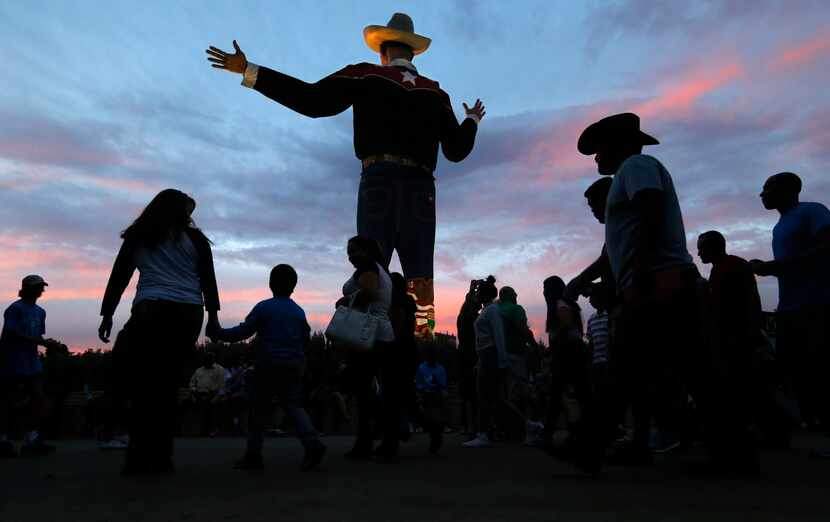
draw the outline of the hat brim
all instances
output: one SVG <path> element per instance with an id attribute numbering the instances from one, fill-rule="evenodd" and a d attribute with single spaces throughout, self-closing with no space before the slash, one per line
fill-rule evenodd
<path id="1" fill-rule="evenodd" d="M 596 122 L 585 129 L 579 137 L 577 147 L 579 152 L 585 155 L 592 155 L 596 154 L 603 143 L 609 140 L 620 139 L 619 135 L 615 136 L 611 134 L 602 122 Z M 643 145 L 656 145 L 660 143 L 656 138 L 638 129 L 633 137 L 638 144 Z"/>
<path id="2" fill-rule="evenodd" d="M 363 29 L 364 39 L 369 48 L 376 52 L 380 52 L 381 45 L 385 42 L 396 42 L 404 44 L 412 48 L 414 54 L 417 55 L 426 51 L 431 43 L 431 39 L 415 33 L 404 32 L 384 26 L 374 25 L 369 25 Z"/>

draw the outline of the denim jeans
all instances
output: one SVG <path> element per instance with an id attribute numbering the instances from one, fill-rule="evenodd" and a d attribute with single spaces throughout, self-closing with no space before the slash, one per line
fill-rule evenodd
<path id="1" fill-rule="evenodd" d="M 357 233 L 381 241 L 387 261 L 391 258 L 393 251 L 397 249 L 404 275 L 408 278 L 432 278 L 436 220 L 435 209 L 435 187 L 433 175 L 419 168 L 405 167 L 389 163 L 379 163 L 370 166 L 363 171 L 360 184 L 357 214 Z"/>
<path id="2" fill-rule="evenodd" d="M 397 250 L 410 295 L 414 296 L 418 307 L 416 315 L 416 331 L 419 335 L 431 332 L 435 327 L 433 279 L 433 261 L 436 227 L 435 183 L 432 174 L 419 168 L 405 167 L 391 163 L 378 163 L 365 169 L 362 174 L 359 191 L 357 215 L 357 229 L 359 234 L 379 241 L 382 245 L 386 262 L 391 260 L 393 252 Z"/>
<path id="3" fill-rule="evenodd" d="M 277 398 L 286 415 L 292 419 L 300 441 L 305 445 L 311 441 L 316 440 L 318 436 L 306 412 L 300 405 L 302 390 L 302 378 L 303 372 L 300 367 L 284 366 L 273 366 L 269 367 L 257 366 L 253 372 L 251 384 L 251 408 L 249 418 L 249 431 L 247 445 L 247 453 L 260 453 L 264 442 L 264 432 L 265 426 L 273 410 L 273 399 Z"/>
<path id="4" fill-rule="evenodd" d="M 173 442 L 178 410 L 178 390 L 182 380 L 182 372 L 188 360 L 193 357 L 195 344 L 200 333 L 204 314 L 202 306 L 161 300 L 146 300 L 134 305 L 129 319 L 117 337 L 113 353 L 123 359 L 118 363 L 119 378 L 130 402 L 128 425 L 130 440 L 125 459 L 128 466 L 163 465 L 171 458 L 173 451 Z"/>

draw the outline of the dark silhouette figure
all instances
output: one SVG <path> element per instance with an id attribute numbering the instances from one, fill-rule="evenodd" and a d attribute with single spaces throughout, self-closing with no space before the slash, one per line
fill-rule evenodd
<path id="1" fill-rule="evenodd" d="M 459 378 L 459 392 L 461 403 L 462 424 L 466 433 L 472 433 L 477 425 L 477 402 L 476 367 L 478 363 L 478 357 L 476 349 L 475 332 L 474 324 L 479 315 L 481 308 L 476 289 L 477 281 L 473 280 L 466 295 L 457 319 L 458 358 Z"/>
<path id="2" fill-rule="evenodd" d="M 701 262 L 712 265 L 706 300 L 706 336 L 708 340 L 708 362 L 711 378 L 705 392 L 706 399 L 704 409 L 707 414 L 707 438 L 713 465 L 728 471 L 757 473 L 759 464 L 754 437 L 751 427 L 760 396 L 753 369 L 756 352 L 765 341 L 761 334 L 762 309 L 756 282 L 748 262 L 740 257 L 727 254 L 725 237 L 717 231 L 707 231 L 698 237 L 698 251 Z"/>
<path id="3" fill-rule="evenodd" d="M 813 427 L 830 428 L 830 389 L 825 370 L 830 362 L 830 268 L 830 211 L 821 203 L 798 201 L 803 182 L 795 173 L 783 172 L 770 177 L 764 185 L 761 197 L 764 207 L 769 210 L 777 210 L 781 216 L 773 231 L 773 261 L 750 260 L 753 272 L 760 276 L 774 276 L 778 279 L 779 299 L 777 314 L 777 334 L 776 353 L 785 373 L 790 379 L 799 401 L 804 422 Z"/>
<path id="4" fill-rule="evenodd" d="M 104 296 L 101 310 L 102 320 L 98 333 L 103 342 L 108 343 L 113 325 L 112 316 L 135 270 L 139 270 L 139 279 L 130 317 L 117 337 L 114 350 L 126 361 L 121 367 L 125 373 L 119 376 L 128 390 L 130 405 L 128 427 L 130 439 L 125 459 L 124 475 L 173 471 L 173 437 L 177 411 L 178 391 L 185 363 L 193 356 L 195 343 L 200 333 L 205 309 L 209 313 L 208 326 L 216 324 L 219 302 L 210 243 L 206 236 L 194 225 L 191 216 L 197 204 L 191 197 L 176 189 L 166 189 L 156 195 L 139 216 L 121 235 L 123 242 L 112 269 Z M 152 383 L 147 382 L 148 374 L 154 377 Z"/>
<path id="5" fill-rule="evenodd" d="M 381 247 L 375 240 L 365 236 L 354 236 L 348 241 L 347 248 L 348 257 L 355 270 L 352 276 L 343 286 L 343 297 L 338 303 L 354 299 L 354 305 L 377 317 L 378 327 L 374 349 L 368 352 L 349 352 L 348 369 L 350 384 L 358 402 L 358 429 L 354 447 L 345 455 L 350 460 L 368 459 L 375 453 L 385 457 L 393 457 L 397 454 L 400 434 L 396 417 L 392 430 L 392 421 L 387 414 L 380 417 L 383 424 L 384 440 L 377 452 L 373 451 L 373 440 L 372 421 L 376 411 L 377 393 L 372 382 L 382 373 L 381 363 L 393 360 L 390 351 L 394 349 L 395 334 L 389 315 L 393 292 L 393 284 L 384 262 Z M 382 410 L 388 412 L 395 408 L 399 398 L 393 394 L 397 389 L 393 386 L 391 395 L 384 395 L 385 404 Z"/>
<path id="6" fill-rule="evenodd" d="M 579 468 L 592 473 L 599 470 L 599 445 L 594 440 L 598 435 L 589 376 L 590 367 L 589 354 L 583 340 L 584 332 L 580 308 L 577 303 L 565 297 L 565 284 L 559 276 L 552 276 L 543 281 L 543 294 L 547 307 L 546 328 L 549 338 L 551 387 L 549 400 L 542 437 L 542 448 L 550 451 L 555 456 L 572 457 Z M 563 395 L 568 385 L 572 386 L 580 408 L 580 417 L 577 423 L 569 427 L 569 441 L 565 450 L 553 447 L 553 435 L 559 424 L 563 406 Z"/>
<path id="7" fill-rule="evenodd" d="M 254 360 L 255 368 L 250 378 L 250 393 L 251 409 L 249 417 L 248 440 L 245 454 L 235 467 L 247 470 L 262 470 L 264 466 L 262 455 L 265 428 L 272 413 L 274 398 L 278 399 L 283 410 L 293 420 L 296 431 L 305 451 L 301 469 L 307 471 L 318 467 L 327 449 L 320 441 L 308 415 L 301 405 L 303 374 L 306 361 L 305 352 L 310 340 L 310 330 L 304 310 L 291 299 L 298 280 L 297 272 L 289 265 L 281 264 L 274 267 L 270 273 L 269 284 L 273 297 L 258 303 L 240 325 L 223 330 L 217 321 L 207 332 L 212 339 L 238 343 L 255 335 Z"/>
<path id="8" fill-rule="evenodd" d="M 419 359 L 415 337 L 416 305 L 414 298 L 407 293 L 407 284 L 403 275 L 396 272 L 390 275 L 392 282 L 392 297 L 389 312 L 395 339 L 392 348 L 380 353 L 380 381 L 383 398 L 384 445 L 377 450 L 382 453 L 387 450 L 393 456 L 397 447 L 394 441 L 401 438 L 407 439 L 409 435 L 408 414 L 417 415 L 418 411 L 414 385 L 415 375 Z"/>
<path id="9" fill-rule="evenodd" d="M 687 250 L 683 221 L 672 179 L 665 167 L 654 157 L 641 154 L 643 146 L 658 144 L 656 139 L 640 130 L 640 118 L 631 112 L 610 116 L 592 124 L 579 136 L 578 149 L 584 155 L 594 155 L 599 174 L 614 176 L 608 195 L 605 216 L 606 251 L 617 289 L 624 299 L 619 325 L 615 327 L 614 349 L 621 373 L 633 395 L 636 422 L 634 442 L 629 449 L 619 452 L 615 460 L 622 463 L 647 463 L 652 461 L 648 446 L 651 416 L 656 413 L 663 433 L 676 433 L 679 429 L 676 413 L 685 403 L 686 394 L 682 386 L 683 359 L 700 341 L 696 338 L 699 331 L 696 286 L 699 275 Z"/>
<path id="10" fill-rule="evenodd" d="M 419 333 L 428 336 L 434 331 L 433 284 L 433 256 L 435 236 L 435 187 L 433 179 L 439 144 L 448 160 L 458 162 L 466 158 L 473 148 L 478 124 L 485 114 L 484 107 L 478 99 L 471 109 L 464 104 L 466 119 L 459 125 L 448 96 L 435 81 L 419 74 L 412 62 L 415 56 L 427 50 L 431 40 L 414 32 L 414 24 L 409 16 L 397 12 L 385 27 L 370 25 L 363 30 L 368 46 L 380 55 L 381 65 L 365 63 L 350 65 L 312 84 L 249 62 L 234 40 L 235 54 L 230 54 L 211 46 L 206 52 L 213 67 L 244 75 L 242 84 L 301 114 L 311 117 L 333 116 L 353 107 L 355 152 L 363 167 L 358 199 L 357 218 L 357 234 L 378 240 L 384 247 L 384 266 L 389 264 L 393 251 L 397 249 L 410 292 L 415 295 L 419 307 L 417 326 Z"/>
<path id="11" fill-rule="evenodd" d="M 477 436 L 463 445 L 469 448 L 482 448 L 491 446 L 490 432 L 494 430 L 496 418 L 505 410 L 506 392 L 506 383 L 509 367 L 503 321 L 501 314 L 495 301 L 498 294 L 495 277 L 489 275 L 488 278 L 477 283 L 478 300 L 484 308 L 474 324 L 478 357 L 477 387 L 478 403 L 478 423 Z"/>
<path id="12" fill-rule="evenodd" d="M 40 275 L 29 275 L 23 278 L 17 300 L 7 307 L 3 315 L 4 322 L 0 339 L 0 459 L 14 457 L 19 454 L 10 441 L 12 412 L 16 404 L 25 404 L 19 411 L 23 434 L 23 443 L 20 450 L 20 455 L 45 455 L 55 451 L 54 447 L 44 442 L 40 433 L 44 407 L 43 368 L 38 355 L 38 347 L 42 346 L 49 350 L 66 350 L 65 345 L 53 339 L 44 338 L 46 313 L 37 303 L 48 285 Z"/>
<path id="13" fill-rule="evenodd" d="M 448 383 L 446 370 L 438 361 L 438 349 L 434 346 L 430 346 L 425 351 L 425 360 L 417 369 L 415 379 L 421 411 L 421 421 L 430 438 L 429 450 L 431 454 L 437 453 L 443 444 L 443 433 L 446 422 L 444 416 L 447 397 L 447 389 Z"/>
<path id="14" fill-rule="evenodd" d="M 585 295 L 590 288 L 592 292 L 596 290 L 591 284 L 594 280 L 601 279 L 601 284 L 607 293 L 606 300 L 608 308 L 612 309 L 617 301 L 615 283 L 608 260 L 605 244 L 603 245 L 600 256 L 573 279 L 568 283 L 565 296 L 572 300 L 576 300 L 580 294 Z M 591 212 L 600 224 L 605 224 L 606 203 L 612 182 L 612 178 L 603 177 L 591 184 L 584 194 Z"/>

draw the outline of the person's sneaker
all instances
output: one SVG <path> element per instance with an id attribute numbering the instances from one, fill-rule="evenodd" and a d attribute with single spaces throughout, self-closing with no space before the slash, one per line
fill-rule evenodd
<path id="1" fill-rule="evenodd" d="M 0 442 L 0 459 L 5 458 L 14 458 L 18 456 L 18 454 L 13 445 L 11 441 L 4 441 Z"/>
<path id="2" fill-rule="evenodd" d="M 468 448 L 487 448 L 491 447 L 490 437 L 485 433 L 479 433 L 475 438 L 463 444 L 463 447 Z"/>
<path id="3" fill-rule="evenodd" d="M 109 451 L 116 450 L 114 451 L 122 450 L 126 450 L 129 444 L 122 440 L 116 439 L 112 439 L 108 441 L 103 441 L 99 442 L 98 447 L 101 450 Z"/>
<path id="4" fill-rule="evenodd" d="M 21 448 L 20 452 L 21 456 L 42 456 L 54 453 L 57 449 L 53 446 L 45 443 L 39 439 L 36 439 L 35 441 L 28 444 L 24 444 Z"/>
<path id="5" fill-rule="evenodd" d="M 234 468 L 239 470 L 254 471 L 260 471 L 264 470 L 264 463 L 261 454 L 256 454 L 246 453 L 243 457 L 235 463 Z"/>
<path id="6" fill-rule="evenodd" d="M 310 471 L 316 468 L 321 462 L 328 448 L 318 440 L 314 440 L 306 446 L 303 460 L 301 466 L 301 471 Z"/>

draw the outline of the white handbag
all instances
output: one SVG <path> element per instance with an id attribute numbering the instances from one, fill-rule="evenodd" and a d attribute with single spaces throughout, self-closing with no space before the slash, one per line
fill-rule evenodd
<path id="1" fill-rule="evenodd" d="M 374 348 L 379 322 L 377 317 L 368 313 L 355 310 L 353 306 L 357 291 L 351 298 L 348 306 L 338 306 L 335 313 L 325 331 L 325 336 L 336 343 L 357 351 L 369 351 Z"/>

